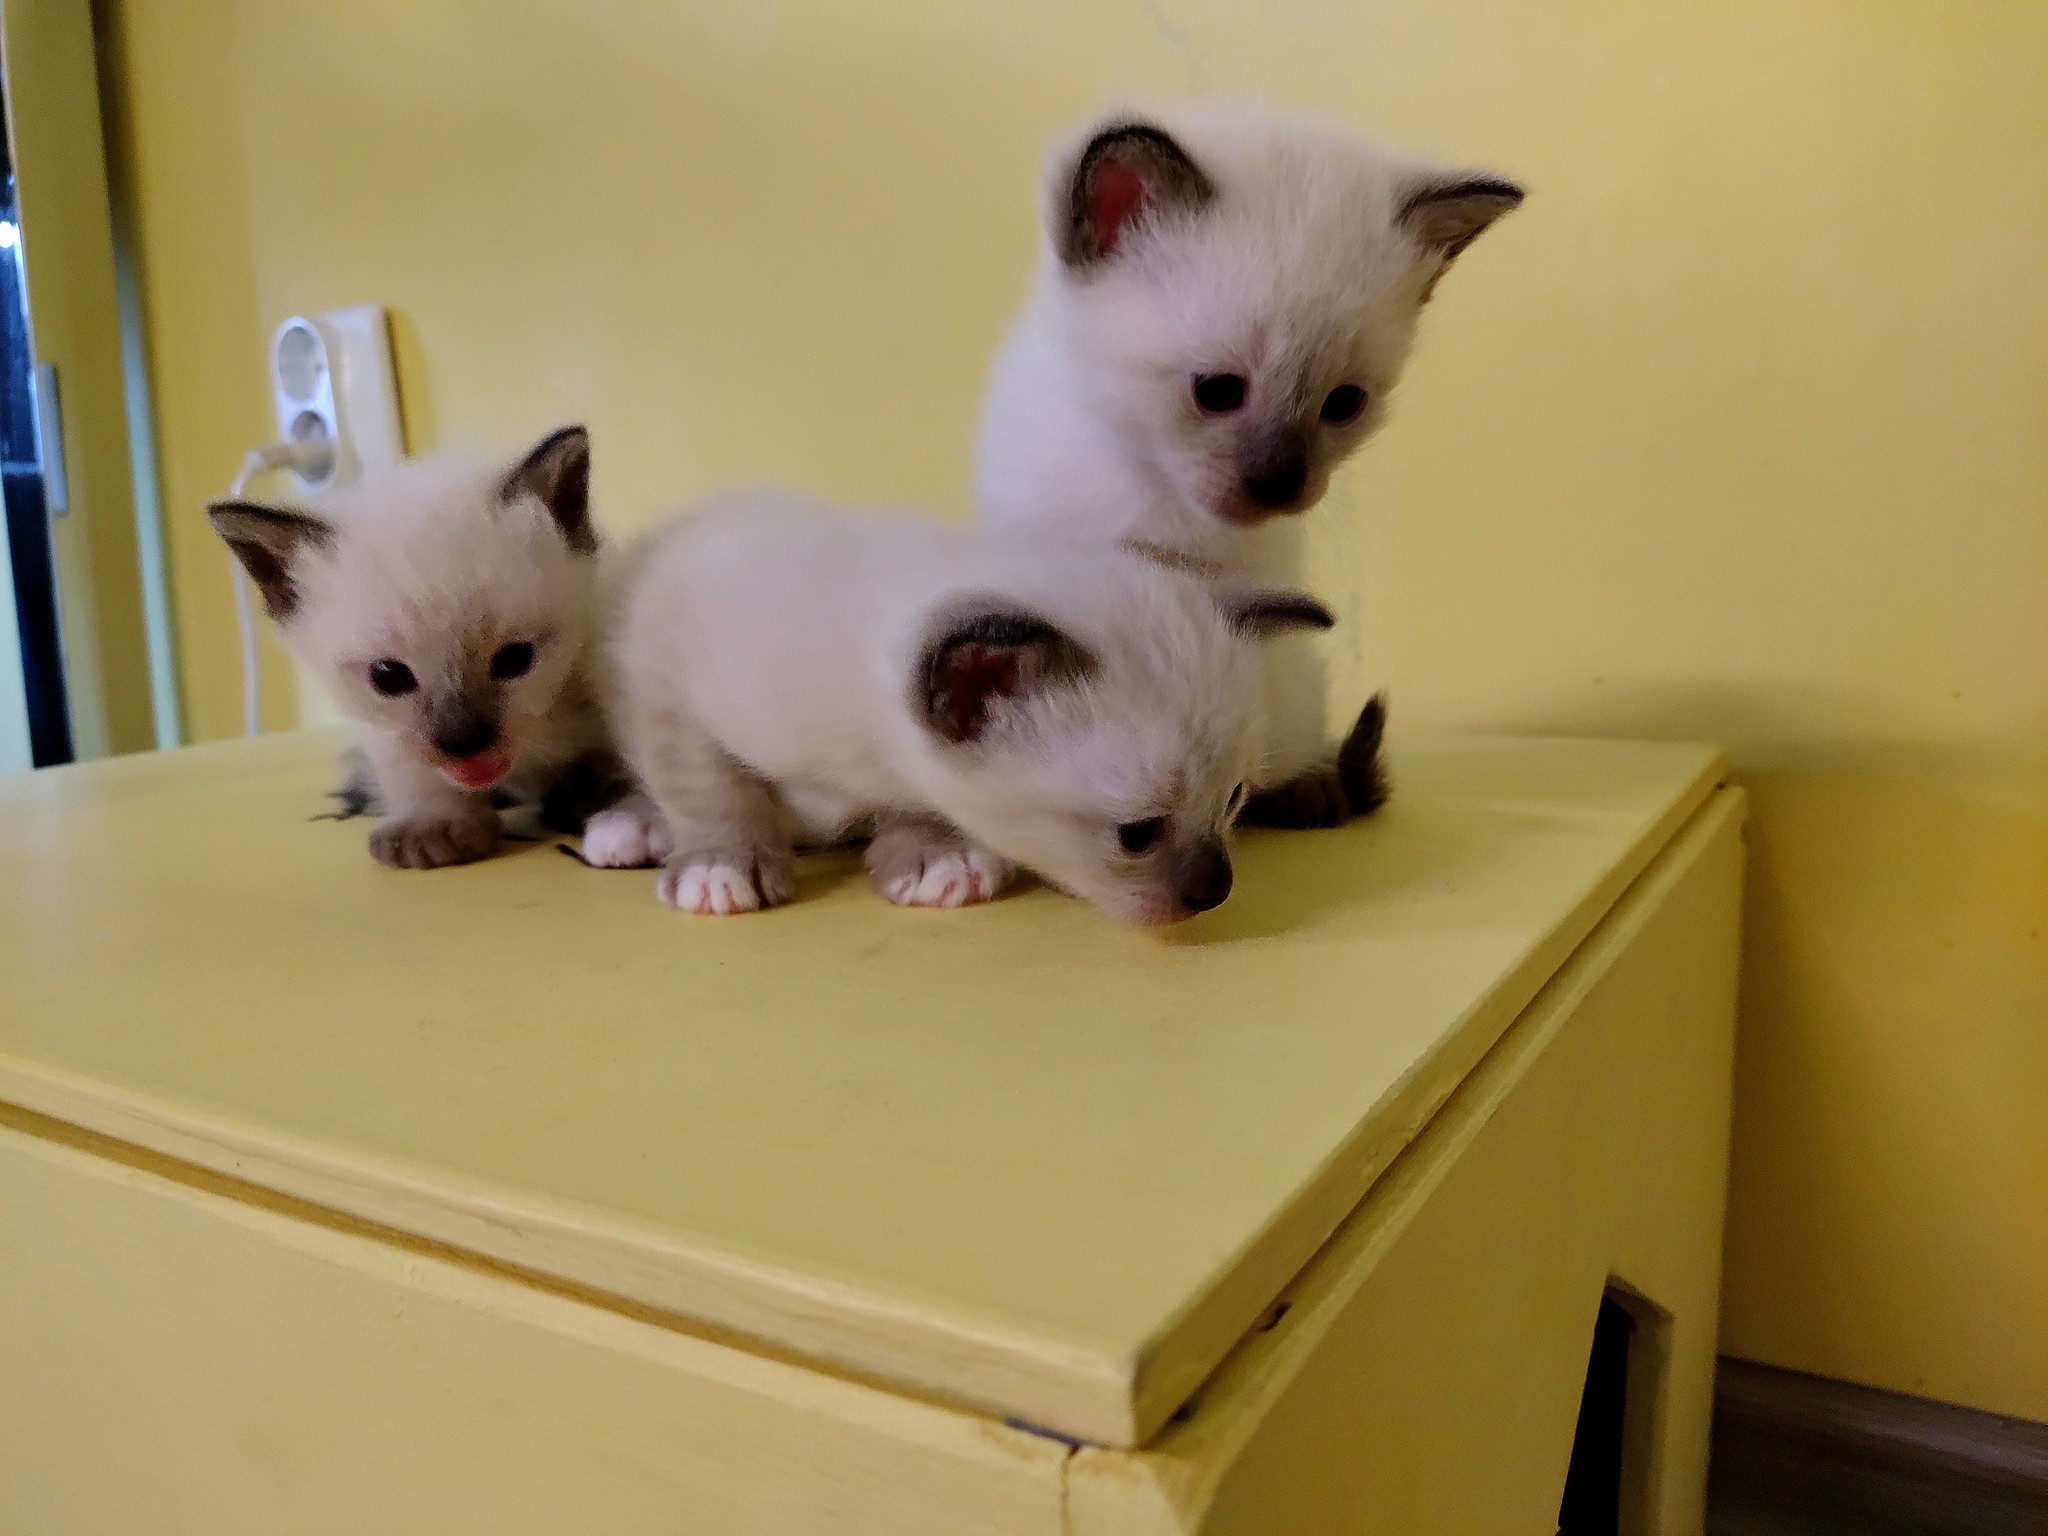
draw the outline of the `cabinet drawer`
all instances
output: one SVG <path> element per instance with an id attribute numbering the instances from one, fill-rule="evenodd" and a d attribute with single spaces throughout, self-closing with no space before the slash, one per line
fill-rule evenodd
<path id="1" fill-rule="evenodd" d="M 882 1536 L 1045 1536 L 1058 1531 L 1062 1444 L 746 1352 L 560 1294 L 450 1254 L 351 1229 L 311 1208 L 246 1198 L 258 1193 L 9 1111 L 0 1129 L 0 1530 L 20 1536 L 69 1531 L 250 1533 L 685 1532 L 770 1536 L 826 1530 Z"/>

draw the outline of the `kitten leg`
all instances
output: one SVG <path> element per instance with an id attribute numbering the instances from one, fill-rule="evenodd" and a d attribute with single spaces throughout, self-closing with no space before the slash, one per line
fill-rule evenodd
<path id="1" fill-rule="evenodd" d="M 363 743 L 363 754 L 374 773 L 378 798 L 386 810 L 386 818 L 370 833 L 369 851 L 379 862 L 395 868 L 429 869 L 476 861 L 496 852 L 501 824 L 488 795 L 460 790 L 394 743 L 374 739 Z"/>
<path id="2" fill-rule="evenodd" d="M 636 791 L 590 817 L 582 833 L 581 854 L 586 864 L 607 868 L 631 868 L 660 866 L 672 850 L 668 827 L 658 807 L 647 794 Z"/>
<path id="3" fill-rule="evenodd" d="M 1334 756 L 1277 785 L 1259 788 L 1251 794 L 1239 818 L 1242 825 L 1287 829 L 1313 829 L 1339 826 L 1351 818 L 1369 815 L 1383 804 L 1388 792 L 1381 755 L 1385 715 L 1384 697 L 1377 695 L 1368 701 Z"/>
<path id="4" fill-rule="evenodd" d="M 928 815 L 892 814 L 881 818 L 863 859 L 871 881 L 880 893 L 896 905 L 953 908 L 991 900 L 1011 881 L 1015 867 L 1002 857 L 975 844 L 944 819 Z"/>
<path id="5" fill-rule="evenodd" d="M 701 915 L 724 915 L 754 911 L 793 900 L 796 889 L 794 852 L 785 814 L 771 786 L 735 760 L 689 720 L 671 715 L 654 730 L 640 759 L 646 789 L 668 830 L 670 846 L 656 884 L 657 897 L 672 908 Z"/>

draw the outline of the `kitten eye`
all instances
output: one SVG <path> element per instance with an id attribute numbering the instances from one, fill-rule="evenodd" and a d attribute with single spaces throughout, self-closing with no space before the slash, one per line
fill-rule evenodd
<path id="1" fill-rule="evenodd" d="M 368 678 L 374 689 L 382 695 L 396 697 L 412 693 L 418 686 L 416 678 L 411 669 L 402 662 L 386 658 L 372 663 L 368 669 Z"/>
<path id="2" fill-rule="evenodd" d="M 1143 854 L 1155 845 L 1163 834 L 1167 825 L 1167 817 L 1153 817 L 1119 825 L 1117 829 L 1118 843 L 1125 853 L 1134 856 Z"/>
<path id="3" fill-rule="evenodd" d="M 490 665 L 490 676 L 499 681 L 509 681 L 522 676 L 531 669 L 535 658 L 535 648 L 531 642 L 520 641 L 506 644 L 493 655 Z"/>
<path id="4" fill-rule="evenodd" d="M 1322 403 L 1319 413 L 1321 421 L 1331 424 L 1344 424 L 1356 419 L 1365 407 L 1367 396 L 1363 388 L 1354 384 L 1342 384 L 1331 390 Z"/>
<path id="5" fill-rule="evenodd" d="M 1248 795 L 1248 787 L 1244 782 L 1240 782 L 1233 789 L 1228 800 L 1227 809 L 1228 813 L 1233 816 L 1241 809 Z"/>
<path id="6" fill-rule="evenodd" d="M 1194 400 L 1201 410 L 1210 414 L 1229 414 L 1241 408 L 1245 402 L 1248 390 L 1247 382 L 1243 376 L 1227 373 L 1196 376 L 1192 388 Z"/>

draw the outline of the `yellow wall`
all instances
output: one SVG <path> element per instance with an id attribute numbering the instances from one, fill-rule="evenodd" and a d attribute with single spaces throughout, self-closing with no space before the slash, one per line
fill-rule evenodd
<path id="1" fill-rule="evenodd" d="M 1445 282 L 1392 427 L 1335 489 L 1317 541 L 1320 584 L 1365 609 L 1334 668 L 1346 692 L 1384 676 L 1403 726 L 1488 726 L 1716 738 L 1732 745 L 1756 800 L 1725 1347 L 1758 1358 L 2048 1420 L 2048 340 L 2048 12 L 2034 4 L 1389 0 L 1237 7 L 1217 0 L 1090 4 L 719 5 L 373 0 L 109 0 L 118 146 L 138 215 L 188 717 L 202 737 L 230 733 L 238 712 L 225 562 L 198 514 L 265 426 L 262 339 L 286 312 L 376 299 L 398 311 L 401 379 L 413 441 L 513 444 L 567 418 L 592 424 L 604 520 L 623 531 L 678 500 L 741 478 L 960 510 L 982 370 L 1032 261 L 1031 209 L 1040 142 L 1107 101 L 1227 88 L 1308 104 L 1527 179 L 1533 196 Z M 273 665 L 272 720 L 290 718 L 288 674 Z"/>

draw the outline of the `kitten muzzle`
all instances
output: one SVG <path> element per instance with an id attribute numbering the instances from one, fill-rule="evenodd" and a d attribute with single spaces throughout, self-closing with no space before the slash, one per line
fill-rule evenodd
<path id="1" fill-rule="evenodd" d="M 1290 429 L 1267 436 L 1255 445 L 1242 470 L 1243 495 L 1256 507 L 1270 513 L 1300 510 L 1309 475 L 1310 459 L 1309 445 L 1298 429 Z"/>
<path id="2" fill-rule="evenodd" d="M 1174 891 L 1179 900 L 1192 914 L 1207 911 L 1221 904 L 1229 896 L 1233 883 L 1233 872 L 1228 853 L 1220 841 L 1204 840 L 1178 852 L 1172 860 Z"/>

